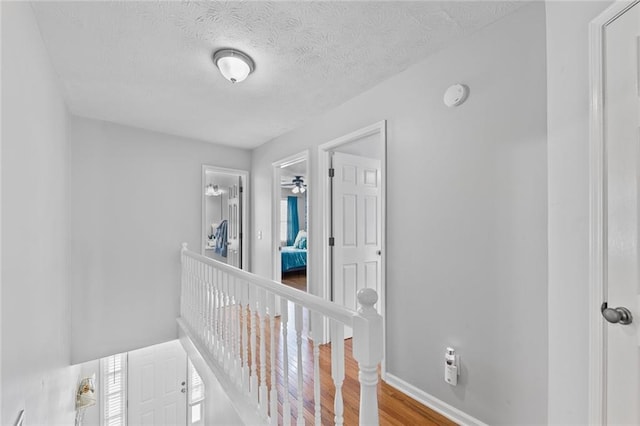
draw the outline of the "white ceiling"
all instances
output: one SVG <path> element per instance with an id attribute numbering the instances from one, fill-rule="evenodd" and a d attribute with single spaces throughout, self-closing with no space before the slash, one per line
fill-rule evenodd
<path id="1" fill-rule="evenodd" d="M 443 46 L 493 22 L 521 6 L 522 2 L 451 1 L 393 2 L 268 2 L 264 1 L 186 2 L 167 1 L 141 2 L 54 2 L 33 2 L 40 29 L 61 82 L 68 107 L 74 114 L 237 147 L 252 148 L 301 125 L 310 118 L 334 107 L 421 60 Z M 237 48 L 250 55 L 256 63 L 256 70 L 245 82 L 234 85 L 223 79 L 211 61 L 212 53 L 222 47 Z"/>

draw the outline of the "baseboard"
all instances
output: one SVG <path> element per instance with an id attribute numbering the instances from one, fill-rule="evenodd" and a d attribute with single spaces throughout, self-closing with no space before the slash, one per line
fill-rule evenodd
<path id="1" fill-rule="evenodd" d="M 487 426 L 486 424 L 462 411 L 436 398 L 386 371 L 385 374 L 385 382 L 400 391 L 433 410 L 439 413 L 453 421 L 461 425 L 480 426 Z"/>

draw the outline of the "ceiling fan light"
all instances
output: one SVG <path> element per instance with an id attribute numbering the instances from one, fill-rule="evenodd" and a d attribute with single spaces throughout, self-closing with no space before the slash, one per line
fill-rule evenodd
<path id="1" fill-rule="evenodd" d="M 303 193 L 306 191 L 306 188 L 303 186 L 300 187 L 300 192 Z"/>
<path id="2" fill-rule="evenodd" d="M 213 61 L 225 78 L 233 83 L 240 82 L 246 79 L 247 77 L 255 68 L 253 61 L 249 56 L 239 51 L 231 49 L 223 49 L 216 52 L 213 57 Z"/>
<path id="3" fill-rule="evenodd" d="M 300 192 L 300 188 L 298 186 L 294 186 L 292 189 L 292 191 L 295 195 L 296 194 Z"/>

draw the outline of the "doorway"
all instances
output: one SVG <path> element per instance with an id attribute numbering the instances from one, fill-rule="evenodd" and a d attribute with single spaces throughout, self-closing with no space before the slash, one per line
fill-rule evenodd
<path id="1" fill-rule="evenodd" d="M 379 297 L 376 307 L 384 318 L 385 296 L 385 221 L 386 199 L 385 191 L 386 161 L 386 122 L 382 121 L 319 146 L 319 179 L 322 183 L 321 193 L 323 224 L 323 269 L 324 297 L 353 309 L 357 309 L 357 291 L 365 287 L 375 288 Z M 324 325 L 324 341 L 329 341 L 328 324 Z M 382 371 L 384 379 L 384 361 Z"/>
<path id="2" fill-rule="evenodd" d="M 640 2 L 616 2 L 590 25 L 591 87 L 591 157 L 592 161 L 591 178 L 590 282 L 591 292 L 589 312 L 590 320 L 590 382 L 589 421 L 594 424 L 640 424 L 640 366 L 638 362 L 640 355 L 640 248 L 640 150 L 639 145 L 640 109 Z"/>
<path id="3" fill-rule="evenodd" d="M 203 165 L 202 172 L 202 229 L 201 234 L 202 242 L 201 253 L 205 256 L 241 269 L 246 269 L 248 264 L 248 248 L 244 237 L 247 227 L 247 198 L 248 172 L 239 170 L 226 169 L 213 166 Z"/>
<path id="4" fill-rule="evenodd" d="M 295 156 L 287 158 L 273 164 L 274 170 L 274 255 L 274 279 L 286 285 L 306 292 L 309 288 L 309 231 L 309 170 L 307 153 L 303 152 Z"/>
<path id="5" fill-rule="evenodd" d="M 151 424 L 192 425 L 217 424 L 213 420 L 215 412 L 207 401 L 211 401 L 199 372 L 178 340 L 175 340 L 127 352 L 108 356 L 101 359 L 84 363 L 83 370 L 89 376 L 98 376 L 100 405 L 82 415 L 87 425 L 126 425 Z"/>

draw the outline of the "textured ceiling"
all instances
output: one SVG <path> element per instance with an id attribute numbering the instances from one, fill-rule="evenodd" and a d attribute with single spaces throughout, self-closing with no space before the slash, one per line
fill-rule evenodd
<path id="1" fill-rule="evenodd" d="M 520 7 L 522 2 L 449 1 L 399 2 L 190 2 L 161 1 L 147 2 L 33 2 L 42 35 L 63 86 L 64 95 L 71 112 L 75 114 L 238 147 L 252 148 L 297 127 L 310 118 L 334 107 L 421 60 L 443 46 L 485 26 Z M 245 82 L 234 85 L 223 79 L 211 61 L 212 52 L 223 47 L 237 48 L 250 55 L 256 63 L 256 70 Z"/>

